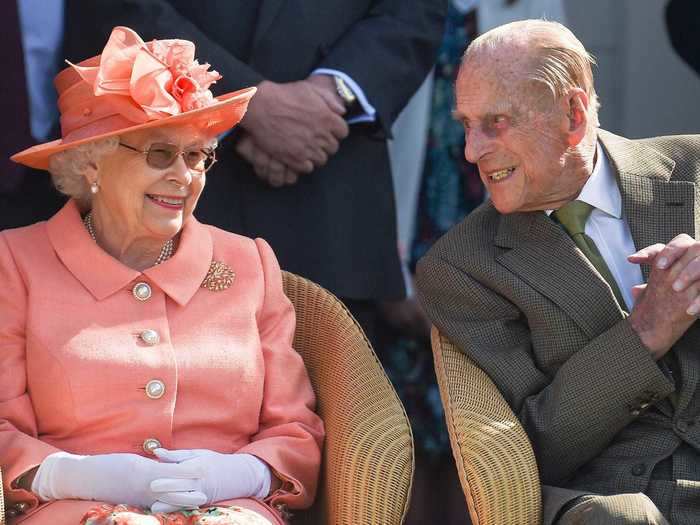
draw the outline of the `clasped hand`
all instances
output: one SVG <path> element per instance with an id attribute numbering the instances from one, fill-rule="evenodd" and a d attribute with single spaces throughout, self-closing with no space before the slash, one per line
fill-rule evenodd
<path id="1" fill-rule="evenodd" d="M 630 262 L 651 265 L 648 283 L 635 287 L 632 291 L 635 298 L 635 304 L 630 314 L 629 320 L 642 342 L 656 360 L 660 359 L 687 330 L 695 322 L 700 311 L 700 242 L 685 234 L 680 234 L 667 244 L 656 244 L 640 250 L 628 258 Z"/>
<path id="2" fill-rule="evenodd" d="M 236 145 L 236 152 L 252 165 L 257 176 L 273 187 L 295 184 L 301 175 L 310 173 L 316 168 L 323 166 L 338 150 L 340 141 L 348 135 L 349 129 L 343 117 L 346 110 L 335 90 L 332 78 L 326 75 L 316 75 L 301 81 L 280 84 L 268 81 L 260 83 L 256 94 L 251 101 L 246 115 L 241 125 L 245 131 Z"/>
<path id="3" fill-rule="evenodd" d="M 187 508 L 193 508 L 229 499 L 248 497 L 265 497 L 269 491 L 271 475 L 266 464 L 250 454 L 223 454 L 207 450 L 186 450 L 170 451 L 157 448 L 156 455 L 160 461 L 147 458 L 134 454 L 123 453 L 83 456 L 62 452 L 49 455 L 41 464 L 32 484 L 32 490 L 41 500 L 64 499 L 76 499 L 102 501 L 118 504 L 126 504 L 149 509 L 154 512 L 170 512 Z"/>

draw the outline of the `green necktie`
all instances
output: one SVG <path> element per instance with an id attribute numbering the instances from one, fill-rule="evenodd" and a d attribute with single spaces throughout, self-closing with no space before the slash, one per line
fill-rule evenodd
<path id="1" fill-rule="evenodd" d="M 604 259 L 597 248 L 594 242 L 585 232 L 585 224 L 594 207 L 587 203 L 577 200 L 568 203 L 552 214 L 554 217 L 564 228 L 578 247 L 598 271 L 610 286 L 621 308 L 627 310 L 626 304 L 616 282 L 609 269 Z"/>

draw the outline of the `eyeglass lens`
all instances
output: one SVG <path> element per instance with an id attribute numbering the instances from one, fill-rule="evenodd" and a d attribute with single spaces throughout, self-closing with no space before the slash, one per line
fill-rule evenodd
<path id="1" fill-rule="evenodd" d="M 153 143 L 148 150 L 146 161 L 149 165 L 157 169 L 164 169 L 169 167 L 177 160 L 177 156 L 181 153 L 185 162 L 186 166 L 190 169 L 198 171 L 205 171 L 213 164 L 215 157 L 213 152 L 209 150 L 197 149 L 187 150 L 180 152 L 177 146 L 172 144 L 167 144 Z"/>

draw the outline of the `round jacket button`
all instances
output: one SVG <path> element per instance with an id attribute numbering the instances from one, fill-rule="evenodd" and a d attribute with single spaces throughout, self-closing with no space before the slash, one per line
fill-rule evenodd
<path id="1" fill-rule="evenodd" d="M 643 463 L 638 463 L 633 466 L 631 471 L 633 475 L 638 476 L 639 476 L 643 475 L 646 471 L 646 465 Z"/>
<path id="2" fill-rule="evenodd" d="M 682 433 L 686 433 L 688 430 L 688 424 L 684 421 L 679 421 L 676 423 L 676 427 L 678 431 Z"/>
<path id="3" fill-rule="evenodd" d="M 145 390 L 148 397 L 152 399 L 159 399 L 164 395 L 165 391 L 165 385 L 162 381 L 158 380 L 152 380 L 147 383 Z"/>
<path id="4" fill-rule="evenodd" d="M 147 283 L 143 282 L 139 282 L 132 288 L 132 293 L 135 298 L 140 301 L 146 301 L 152 296 L 152 292 L 151 288 Z"/>
<path id="5" fill-rule="evenodd" d="M 147 329 L 140 332 L 140 337 L 145 344 L 149 346 L 153 346 L 159 343 L 160 339 L 158 332 L 152 329 Z"/>
<path id="6" fill-rule="evenodd" d="M 161 444 L 157 439 L 153 438 L 149 438 L 145 440 L 144 441 L 142 446 L 144 451 L 150 454 L 153 454 L 153 451 L 158 448 L 161 448 Z"/>

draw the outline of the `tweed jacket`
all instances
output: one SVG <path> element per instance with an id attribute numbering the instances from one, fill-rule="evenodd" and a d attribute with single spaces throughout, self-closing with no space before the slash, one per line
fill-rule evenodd
<path id="1" fill-rule="evenodd" d="M 544 523 L 552 523 L 562 504 L 582 493 L 646 492 L 674 524 L 700 523 L 700 423 L 700 352 L 700 328 L 696 322 L 659 364 L 653 360 L 635 333 L 609 287 L 566 233 L 543 212 L 500 215 L 489 201 L 444 236 L 418 264 L 417 293 L 435 325 L 487 372 L 519 417 L 533 445 L 543 482 Z M 623 203 L 623 212 L 637 249 L 686 233 L 698 238 L 698 184 L 700 177 L 700 136 L 685 136 L 630 140 L 599 130 L 599 138 L 615 169 Z M 643 267 L 644 279 L 648 278 L 648 267 Z"/>
<path id="2" fill-rule="evenodd" d="M 35 495 L 10 485 L 20 474 L 41 463 L 45 456 L 60 450 L 81 454 L 132 453 L 148 456 L 146 440 L 155 439 L 168 449 L 204 448 L 224 453 L 250 453 L 262 459 L 287 483 L 264 504 L 250 499 L 241 503 L 265 514 L 275 505 L 309 506 L 314 497 L 324 425 L 313 411 L 315 398 L 301 358 L 291 346 L 295 323 L 294 309 L 282 290 L 281 273 L 271 249 L 264 241 L 245 238 L 202 224 L 191 217 L 183 227 L 179 247 L 171 259 L 142 273 L 122 265 L 94 243 L 83 225 L 76 204 L 72 200 L 50 221 L 0 233 L 0 384 L 0 461 L 8 509 L 24 511 L 12 523 L 75 525 L 85 511 L 97 503 L 69 500 L 39 504 Z M 229 288 L 215 292 L 202 286 L 213 260 L 225 263 L 236 275 Z M 151 288 L 151 297 L 139 301 L 132 292 L 137 283 L 145 283 Z M 145 386 L 156 379 L 165 389 L 154 397 Z"/>

